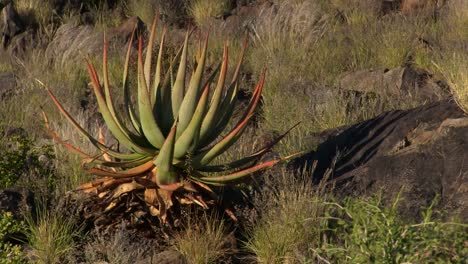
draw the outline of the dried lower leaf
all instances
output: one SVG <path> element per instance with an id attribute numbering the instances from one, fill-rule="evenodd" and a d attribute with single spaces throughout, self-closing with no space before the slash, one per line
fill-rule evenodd
<path id="1" fill-rule="evenodd" d="M 144 196 L 145 202 L 149 204 L 149 205 L 153 205 L 157 204 L 157 193 L 156 189 L 145 189 Z"/>
<path id="2" fill-rule="evenodd" d="M 122 194 L 130 192 L 137 189 L 142 189 L 145 187 L 135 182 L 131 182 L 129 183 L 125 183 L 120 185 L 116 188 L 112 197 L 115 198 L 121 196 Z"/>

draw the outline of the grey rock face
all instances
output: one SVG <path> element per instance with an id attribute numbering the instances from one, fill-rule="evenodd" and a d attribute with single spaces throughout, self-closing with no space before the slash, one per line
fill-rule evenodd
<path id="1" fill-rule="evenodd" d="M 13 37 L 25 30 L 25 25 L 16 11 L 12 3 L 8 3 L 4 8 L 2 11 L 3 11 L 3 20 L 2 39 L 2 44 L 5 49 Z"/>
<path id="2" fill-rule="evenodd" d="M 448 87 L 444 82 L 435 79 L 432 74 L 424 70 L 411 67 L 399 67 L 392 69 L 364 70 L 351 73 L 344 75 L 340 81 L 339 86 L 342 89 L 363 92 L 371 92 L 380 95 L 396 97 L 402 99 L 410 97 L 412 100 L 416 100 L 421 103 L 428 102 L 434 102 L 446 98 L 450 95 Z"/>
<path id="3" fill-rule="evenodd" d="M 459 215 L 463 220 L 468 218 L 468 118 L 452 99 L 439 102 L 405 111 L 392 111 L 384 113 L 375 118 L 351 126 L 337 133 L 330 133 L 330 137 L 321 143 L 316 151 L 292 162 L 291 168 L 297 169 L 311 166 L 313 161 L 319 162 L 313 176 L 316 181 L 320 181 L 326 170 L 332 168 L 332 179 L 336 184 L 337 194 L 356 196 L 370 194 L 380 190 L 389 196 L 402 191 L 404 200 L 402 211 L 409 217 L 419 217 L 421 208 L 429 205 L 437 195 L 441 198 L 440 207 L 448 209 L 451 215 Z"/>

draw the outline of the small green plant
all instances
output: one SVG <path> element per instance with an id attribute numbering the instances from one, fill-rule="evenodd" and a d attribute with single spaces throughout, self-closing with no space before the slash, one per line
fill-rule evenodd
<path id="1" fill-rule="evenodd" d="M 219 17 L 217 16 L 222 16 L 224 12 L 228 11 L 229 7 L 228 1 L 224 0 L 195 0 L 191 2 L 189 8 L 189 12 L 192 17 L 197 25 L 202 26 L 206 24 L 210 18 Z"/>
<path id="2" fill-rule="evenodd" d="M 446 54 L 441 60 L 443 64 L 439 65 L 435 65 L 438 69 L 444 76 L 449 83 L 450 87 L 452 88 L 452 92 L 456 101 L 462 110 L 463 109 L 468 114 L 468 57 L 465 52 L 455 52 L 452 54 Z"/>
<path id="3" fill-rule="evenodd" d="M 50 89 L 46 89 L 55 105 L 74 127 L 100 151 L 100 155 L 94 157 L 66 142 L 49 128 L 47 118 L 44 112 L 45 123 L 50 135 L 57 141 L 83 158 L 83 166 L 87 172 L 100 176 L 95 180 L 81 185 L 78 189 L 96 194 L 110 202 L 105 210 L 109 211 L 123 201 L 122 197 L 131 192 L 141 192 L 151 214 L 160 218 L 162 222 L 166 221 L 168 211 L 176 201 L 181 204 L 196 204 L 208 209 L 208 204 L 217 202 L 217 194 L 210 186 L 234 185 L 246 180 L 253 173 L 273 166 L 279 162 L 290 157 L 274 159 L 256 165 L 257 161 L 275 145 L 284 135 L 278 137 L 254 154 L 226 164 L 210 165 L 213 160 L 222 154 L 238 140 L 252 117 L 261 97 L 265 76 L 261 77 L 244 112 L 239 115 L 240 119 L 227 134 L 221 135 L 222 131 L 228 126 L 236 105 L 238 89 L 238 77 L 247 42 L 247 37 L 240 58 L 230 83 L 224 92 L 228 61 L 228 46 L 224 46 L 223 61 L 203 80 L 208 40 L 207 36 L 201 50 L 197 55 L 197 64 L 187 86 L 186 75 L 188 42 L 190 33 L 186 34 L 185 42 L 164 76 L 162 74 L 162 64 L 165 36 L 165 29 L 162 34 L 154 77 L 151 76 L 152 54 L 155 38 L 157 19 L 155 19 L 152 27 L 144 63 L 142 38 L 139 39 L 138 62 L 138 84 L 137 103 L 133 104 L 129 92 L 128 72 L 133 36 L 129 45 L 124 67 L 123 82 L 124 103 L 127 111 L 117 112 L 111 94 L 107 66 L 107 44 L 104 38 L 103 73 L 103 88 L 94 67 L 88 60 L 87 65 L 100 111 L 109 129 L 120 144 L 129 151 L 119 151 L 105 145 L 105 140 L 101 133 L 97 139 L 80 126 L 57 99 Z M 210 103 L 209 96 L 211 84 L 219 72 L 219 77 Z M 178 71 L 174 70 L 178 60 Z M 234 220 L 234 214 L 228 212 Z"/>
<path id="4" fill-rule="evenodd" d="M 62 216 L 60 212 L 47 211 L 46 209 L 42 208 L 37 211 L 37 215 L 34 217 L 31 215 L 26 216 L 27 231 L 25 233 L 27 238 L 28 244 L 31 249 L 30 260 L 36 263 L 45 264 L 62 263 L 63 259 L 75 249 L 76 245 L 75 240 L 81 236 L 81 228 L 77 225 L 73 219 Z"/>
<path id="5" fill-rule="evenodd" d="M 246 243 L 246 248 L 255 254 L 256 260 L 260 263 L 297 263 L 298 260 L 308 255 L 308 248 L 319 245 L 322 221 L 321 216 L 323 213 L 325 199 L 326 195 L 322 195 L 319 190 L 314 188 L 310 180 L 305 175 L 297 178 L 291 173 L 284 172 L 280 175 L 276 175 L 275 180 L 266 183 L 267 191 L 262 192 L 261 196 L 256 203 L 261 214 L 260 220 L 254 224 L 248 233 L 250 238 Z"/>
<path id="6" fill-rule="evenodd" d="M 0 264 L 15 264 L 26 263 L 25 256 L 20 245 L 12 244 L 11 240 L 15 238 L 14 236 L 20 234 L 24 232 L 25 226 L 24 222 L 15 220 L 11 212 L 1 212 L 0 215 Z"/>
<path id="7" fill-rule="evenodd" d="M 32 139 L 21 135 L 13 135 L 1 139 L 0 146 L 0 150 L 3 154 L 0 158 L 0 188 L 7 188 L 17 183 L 21 176 L 34 174 L 47 178 L 48 182 L 47 185 L 49 186 L 53 185 L 53 177 L 51 177 L 51 168 L 40 161 L 42 157 L 48 159 L 53 157 L 52 150 L 47 146 L 40 148 L 36 148 L 33 143 Z"/>
<path id="8" fill-rule="evenodd" d="M 188 219 L 187 227 L 181 232 L 175 235 L 174 240 L 176 249 L 184 256 L 189 263 L 197 264 L 212 263 L 216 263 L 217 260 L 228 253 L 228 249 L 225 248 L 226 241 L 226 227 L 223 220 L 216 220 L 219 218 L 212 216 L 205 216 L 200 220 Z"/>
<path id="9" fill-rule="evenodd" d="M 392 205 L 384 205 L 382 195 L 378 194 L 370 198 L 346 199 L 342 206 L 335 204 L 339 214 L 332 214 L 330 227 L 333 233 L 332 238 L 319 249 L 313 252 L 335 262 L 346 263 L 464 263 L 468 257 L 468 249 L 466 244 L 468 240 L 468 225 L 455 222 L 443 222 L 434 217 L 433 207 L 436 203 L 437 199 L 423 212 L 423 220 L 418 223 L 412 223 L 404 220 L 398 212 L 399 198 L 395 199 Z"/>

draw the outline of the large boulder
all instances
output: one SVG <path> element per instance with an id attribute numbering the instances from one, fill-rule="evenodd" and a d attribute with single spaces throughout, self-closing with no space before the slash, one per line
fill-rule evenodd
<path id="1" fill-rule="evenodd" d="M 25 30 L 25 25 L 21 18 L 16 11 L 12 3 L 7 2 L 3 9 L 1 8 L 4 6 L 0 6 L 0 11 L 3 11 L 3 16 L 2 23 L 3 25 L 1 29 L 2 40 L 1 40 L 3 48 L 6 48 L 9 43 L 13 37 Z"/>
<path id="2" fill-rule="evenodd" d="M 399 110 L 387 112 L 377 117 L 346 128 L 328 133 L 328 138 L 321 143 L 315 152 L 310 153 L 292 162 L 290 168 L 299 169 L 310 168 L 316 160 L 317 165 L 313 175 L 315 181 L 321 181 L 327 170 L 331 170 L 331 179 L 335 184 L 339 194 L 352 196 L 367 195 L 381 190 L 388 196 L 396 195 L 401 189 L 404 200 L 402 211 L 407 217 L 419 217 L 421 207 L 427 207 L 438 195 L 441 199 L 440 207 L 448 210 L 451 215 L 458 215 L 463 219 L 468 219 L 468 118 L 453 100 L 446 100 L 404 111 Z"/>
<path id="3" fill-rule="evenodd" d="M 35 213 L 36 208 L 35 210 L 34 193 L 30 190 L 25 188 L 21 188 L 17 187 L 17 188 L 6 189 L 4 190 L 0 190 L 0 212 L 4 211 L 12 213 L 15 219 L 23 219 L 23 215 L 27 215 L 31 213 Z"/>
<path id="4" fill-rule="evenodd" d="M 346 74 L 341 79 L 339 85 L 340 89 L 369 93 L 373 93 L 385 97 L 390 97 L 396 100 L 406 100 L 417 101 L 418 103 L 433 102 L 450 97 L 450 93 L 447 85 L 441 80 L 436 79 L 432 74 L 422 69 L 406 66 L 392 69 L 363 70 Z"/>

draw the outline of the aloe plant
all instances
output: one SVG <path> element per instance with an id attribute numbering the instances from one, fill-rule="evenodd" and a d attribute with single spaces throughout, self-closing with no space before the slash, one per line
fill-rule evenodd
<path id="1" fill-rule="evenodd" d="M 83 158 L 83 169 L 97 176 L 96 180 L 80 185 L 78 189 L 88 193 L 93 193 L 109 202 L 107 210 L 115 206 L 119 197 L 133 191 L 144 192 L 144 199 L 151 215 L 160 217 L 162 221 L 166 220 L 168 210 L 176 201 L 183 204 L 192 203 L 208 208 L 207 199 L 214 202 L 218 198 L 213 186 L 235 185 L 245 180 L 253 173 L 268 168 L 289 157 L 271 160 L 258 164 L 259 159 L 275 145 L 285 134 L 251 155 L 229 163 L 220 165 L 211 165 L 212 161 L 223 153 L 239 139 L 251 119 L 260 100 L 265 78 L 264 72 L 253 91 L 249 102 L 239 121 L 227 133 L 223 132 L 228 126 L 237 103 L 238 77 L 248 38 L 245 39 L 239 60 L 231 81 L 226 81 L 228 66 L 228 48 L 225 43 L 222 62 L 208 75 L 204 77 L 208 39 L 208 33 L 197 57 L 196 66 L 188 82 L 187 65 L 189 32 L 186 35 L 184 43 L 166 73 L 162 74 L 166 29 L 163 29 L 154 70 L 152 52 L 155 42 L 157 18 L 155 18 L 150 34 L 145 58 L 143 58 L 142 37 L 138 38 L 138 88 L 135 103 L 131 98 L 128 77 L 130 60 L 134 38 L 133 33 L 127 50 L 123 73 L 123 84 L 125 111 L 118 112 L 114 105 L 107 70 L 107 43 L 104 36 L 102 83 L 93 64 L 87 59 L 86 64 L 100 111 L 108 128 L 116 139 L 126 150 L 121 152 L 106 145 L 101 132 L 98 137 L 94 137 L 77 123 L 58 100 L 51 90 L 46 88 L 50 97 L 58 109 L 75 128 L 99 150 L 99 156 L 93 156 L 66 142 L 50 129 L 47 116 L 43 114 L 47 130 L 54 139 Z M 212 95 L 210 97 L 211 87 L 218 75 L 217 81 Z M 178 70 L 174 69 L 178 61 Z"/>

